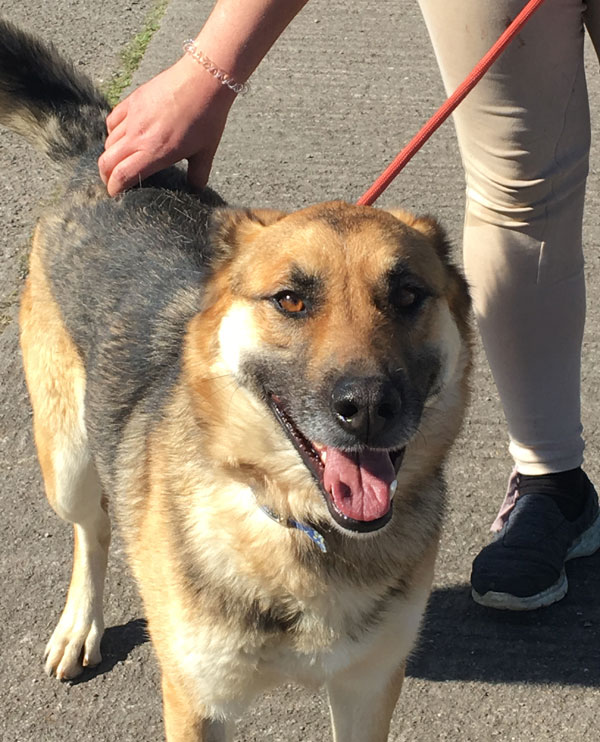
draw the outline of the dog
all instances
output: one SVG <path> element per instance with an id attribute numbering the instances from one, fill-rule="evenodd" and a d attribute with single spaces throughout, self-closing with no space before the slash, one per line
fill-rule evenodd
<path id="1" fill-rule="evenodd" d="M 461 424 L 467 398 L 471 354 L 470 305 L 466 282 L 451 261 L 445 234 L 432 218 L 338 202 L 318 204 L 293 213 L 229 207 L 213 190 L 191 193 L 180 170 L 168 169 L 112 200 L 99 179 L 96 162 L 103 146 L 108 105 L 92 84 L 50 48 L 3 21 L 0 25 L 0 123 L 22 134 L 47 154 L 61 171 L 62 195 L 37 224 L 20 311 L 21 348 L 34 417 L 34 436 L 48 500 L 58 515 L 74 526 L 74 565 L 66 605 L 46 650 L 46 672 L 64 681 L 101 662 L 103 588 L 110 537 L 109 500 L 123 534 L 161 669 L 166 737 L 170 742 L 230 740 L 234 722 L 258 693 L 286 680 L 327 688 L 336 741 L 380 742 L 388 738 L 390 721 L 431 588 L 445 501 L 444 462 Z"/>

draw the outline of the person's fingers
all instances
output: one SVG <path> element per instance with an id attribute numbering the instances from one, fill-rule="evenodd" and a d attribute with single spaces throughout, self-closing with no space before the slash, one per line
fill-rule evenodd
<path id="1" fill-rule="evenodd" d="M 105 150 L 107 150 L 112 146 L 124 136 L 127 130 L 126 119 L 123 119 L 117 126 L 113 128 L 108 136 L 105 141 Z"/>
<path id="2" fill-rule="evenodd" d="M 188 184 L 195 190 L 199 190 L 205 187 L 207 183 L 212 165 L 213 157 L 208 155 L 205 151 L 188 158 L 187 179 Z"/>
<path id="3" fill-rule="evenodd" d="M 114 128 L 118 126 L 123 121 L 127 115 L 129 104 L 129 100 L 127 97 L 113 109 L 106 119 L 106 125 L 108 133 L 110 134 Z"/>
<path id="4" fill-rule="evenodd" d="M 137 185 L 143 180 L 153 174 L 159 171 L 164 165 L 163 161 L 153 160 L 152 156 L 146 152 L 134 152 L 117 163 L 111 171 L 106 184 L 107 190 L 110 196 L 114 196 L 130 187 Z"/>
<path id="5" fill-rule="evenodd" d="M 105 161 L 105 152 L 98 159 L 97 164 L 100 177 L 103 183 L 106 184 L 108 180 L 110 173 Z"/>
<path id="6" fill-rule="evenodd" d="M 99 158 L 98 165 L 101 178 L 105 184 L 108 184 L 114 170 L 117 165 L 125 160 L 136 152 L 134 146 L 126 138 L 122 138 L 108 149 L 105 150 Z"/>

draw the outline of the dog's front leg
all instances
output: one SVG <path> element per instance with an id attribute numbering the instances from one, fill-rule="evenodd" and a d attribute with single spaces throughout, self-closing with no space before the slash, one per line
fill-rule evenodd
<path id="1" fill-rule="evenodd" d="M 336 676 L 327 685 L 333 729 L 334 742 L 385 742 L 388 738 L 390 724 L 393 712 L 402 687 L 405 671 L 405 663 L 390 673 L 373 668 L 357 668 Z"/>
<path id="2" fill-rule="evenodd" d="M 167 742 L 230 742 L 233 734 L 233 724 L 226 723 L 210 719 L 207 714 L 203 713 L 203 709 L 196 706 L 188 699 L 180 685 L 173 683 L 172 684 L 164 673 L 162 677 L 163 708 L 166 738 Z"/>

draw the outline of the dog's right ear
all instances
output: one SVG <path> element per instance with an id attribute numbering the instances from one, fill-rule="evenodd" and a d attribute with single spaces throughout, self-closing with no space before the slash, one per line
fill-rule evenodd
<path id="1" fill-rule="evenodd" d="M 221 208 L 215 210 L 212 215 L 210 229 L 212 241 L 220 257 L 228 257 L 234 252 L 237 246 L 252 241 L 258 237 L 265 228 L 279 221 L 287 216 L 287 212 L 270 209 L 243 209 Z"/>

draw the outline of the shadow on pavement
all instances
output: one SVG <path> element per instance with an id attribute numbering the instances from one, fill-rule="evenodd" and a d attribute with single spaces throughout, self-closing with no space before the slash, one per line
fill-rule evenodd
<path id="1" fill-rule="evenodd" d="M 137 647 L 149 641 L 146 620 L 139 618 L 120 625 L 107 628 L 104 634 L 101 647 L 102 655 L 102 662 L 96 667 L 87 669 L 78 677 L 71 682 L 74 686 L 109 672 L 118 664 L 126 660 L 130 653 Z"/>
<path id="2" fill-rule="evenodd" d="M 496 611 L 476 605 L 470 598 L 470 587 L 466 584 L 434 591 L 431 596 L 419 644 L 407 667 L 407 676 L 437 681 L 461 680 L 506 683 L 514 682 L 553 683 L 565 685 L 600 686 L 600 551 L 592 557 L 567 563 L 569 593 L 562 601 L 550 607 L 531 612 Z"/>
<path id="3" fill-rule="evenodd" d="M 477 605 L 470 598 L 470 587 L 466 584 L 436 590 L 432 593 L 419 643 L 407 667 L 407 676 L 437 681 L 477 681 L 505 683 L 526 682 L 600 687 L 600 552 L 592 557 L 567 563 L 570 592 L 561 602 L 545 609 L 529 612 L 494 611 Z M 135 648 L 149 641 L 145 620 L 140 618 L 107 629 L 102 642 L 103 660 L 98 667 L 85 670 L 73 683 L 78 684 L 104 674 L 126 659 Z"/>

